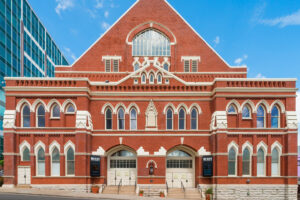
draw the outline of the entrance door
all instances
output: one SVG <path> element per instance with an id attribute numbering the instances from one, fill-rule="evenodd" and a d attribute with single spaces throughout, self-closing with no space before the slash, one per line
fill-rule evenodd
<path id="1" fill-rule="evenodd" d="M 31 183 L 31 168 L 28 166 L 19 166 L 18 169 L 18 184 L 21 185 L 30 185 Z"/>

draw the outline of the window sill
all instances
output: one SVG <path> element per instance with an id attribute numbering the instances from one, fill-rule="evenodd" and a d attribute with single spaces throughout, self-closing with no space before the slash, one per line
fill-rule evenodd
<path id="1" fill-rule="evenodd" d="M 59 117 L 50 117 L 50 120 L 59 120 L 61 118 Z"/>
<path id="2" fill-rule="evenodd" d="M 74 115 L 76 113 L 74 112 L 70 113 L 72 112 L 68 113 L 65 113 L 65 115 Z"/>
<path id="3" fill-rule="evenodd" d="M 226 113 L 229 115 L 237 115 L 237 113 Z M 246 117 L 246 119 L 247 119 L 247 118 Z"/>
<path id="4" fill-rule="evenodd" d="M 252 118 L 242 118 L 242 120 L 252 120 Z"/>

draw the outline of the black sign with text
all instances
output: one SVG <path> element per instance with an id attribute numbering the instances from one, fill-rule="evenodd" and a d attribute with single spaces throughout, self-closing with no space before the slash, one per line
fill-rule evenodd
<path id="1" fill-rule="evenodd" d="M 90 160 L 90 173 L 91 177 L 100 177 L 100 163 L 101 159 L 100 156 L 91 155 Z"/>
<path id="2" fill-rule="evenodd" d="M 203 156 L 202 159 L 203 175 L 205 177 L 209 177 L 213 176 L 213 156 Z"/>

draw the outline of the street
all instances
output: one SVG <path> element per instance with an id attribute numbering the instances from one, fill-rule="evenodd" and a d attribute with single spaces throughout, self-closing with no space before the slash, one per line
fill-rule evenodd
<path id="1" fill-rule="evenodd" d="M 95 199 L 99 199 L 101 198 L 93 198 L 75 197 L 68 197 L 54 196 L 40 195 L 22 194 L 3 193 L 2 193 L 0 193 L 0 200 L 84 200 Z M 104 198 L 106 199 L 102 198 L 100 199 L 103 200 L 110 200 L 106 198 Z"/>

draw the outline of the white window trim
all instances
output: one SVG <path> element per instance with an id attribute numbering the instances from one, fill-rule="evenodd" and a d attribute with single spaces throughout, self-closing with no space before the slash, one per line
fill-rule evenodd
<path id="1" fill-rule="evenodd" d="M 138 126 L 137 128 L 138 124 L 138 116 L 137 118 L 138 113 L 137 109 L 134 107 L 133 106 L 130 110 L 129 115 L 130 115 L 129 119 L 130 117 L 130 130 L 138 130 Z M 131 112 L 134 108 L 136 112 L 136 129 L 132 129 L 131 126 Z"/>
<path id="2" fill-rule="evenodd" d="M 23 152 L 26 146 L 29 150 L 29 154 L 31 151 L 30 145 L 25 139 L 19 146 L 19 150 L 21 157 L 21 161 L 24 161 L 24 160 L 23 157 Z M 26 162 L 27 162 L 29 161 L 25 161 Z"/>
<path id="3" fill-rule="evenodd" d="M 155 80 L 155 75 L 152 73 L 150 73 L 149 76 L 149 84 L 154 84 Z M 153 81 L 151 81 L 151 75 L 153 77 Z"/>
<path id="4" fill-rule="evenodd" d="M 170 84 L 169 79 L 165 79 L 165 84 L 169 84 L 168 85 Z"/>
<path id="5" fill-rule="evenodd" d="M 141 84 L 146 84 L 147 80 L 147 77 L 145 73 L 142 73 L 141 78 Z M 145 77 L 145 81 L 143 81 L 143 77 Z"/>
<path id="6" fill-rule="evenodd" d="M 157 74 L 157 84 L 162 84 L 163 80 L 162 81 L 162 76 L 159 72 L 159 74 Z M 161 78 L 160 82 L 158 76 L 159 78 L 159 75 Z"/>
<path id="7" fill-rule="evenodd" d="M 36 160 L 35 158 L 36 162 L 35 160 L 36 164 L 36 176 L 41 177 L 45 177 L 46 173 L 46 153 L 45 149 L 46 151 L 45 144 L 43 142 L 39 141 L 40 142 L 36 143 L 34 150 L 35 150 L 35 154 Z M 40 149 L 41 147 L 44 151 L 45 157 L 45 162 L 44 160 L 45 164 L 44 175 L 39 175 L 38 172 L 38 152 Z"/>
<path id="8" fill-rule="evenodd" d="M 26 128 L 30 128 L 31 126 L 31 110 L 29 105 L 25 103 L 25 104 L 22 105 L 21 110 L 21 127 L 24 127 L 23 119 L 23 110 L 25 106 L 28 106 L 29 107 L 30 115 L 29 114 L 30 119 L 29 123 L 30 123 L 29 127 L 25 127 Z"/>
<path id="9" fill-rule="evenodd" d="M 186 130 L 186 110 L 184 108 L 180 108 L 178 111 L 178 130 Z M 179 121 L 180 123 L 180 111 L 183 110 L 184 112 L 184 127 L 185 128 L 181 129 L 180 128 L 179 125 L 180 127 Z"/>
<path id="10" fill-rule="evenodd" d="M 266 109 L 264 105 L 265 104 L 262 104 L 258 105 L 256 112 L 257 115 L 258 108 L 261 106 L 263 108 L 264 112 L 264 117 L 263 115 L 264 119 L 264 126 L 262 127 L 257 127 L 257 122 L 258 116 L 256 116 L 256 128 L 266 128 L 266 120 L 267 114 L 266 116 L 267 112 Z"/>
<path id="11" fill-rule="evenodd" d="M 104 116 L 105 114 L 105 130 L 106 130 L 110 131 L 113 130 L 113 109 L 109 106 L 108 105 L 105 109 Z M 111 110 L 111 114 L 112 118 L 111 117 L 112 124 L 111 128 L 112 127 L 111 129 L 107 129 L 107 122 L 106 113 L 109 108 Z"/>
<path id="12" fill-rule="evenodd" d="M 74 177 L 76 173 L 75 174 L 76 168 L 76 156 L 75 158 L 76 153 L 75 149 L 75 145 L 69 140 L 64 146 L 65 163 L 65 176 Z M 67 153 L 69 149 L 69 148 L 73 148 L 74 154 L 74 174 L 72 174 L 68 175 L 67 172 L 67 160 L 68 162 L 67 157 Z"/>
<path id="13" fill-rule="evenodd" d="M 61 110 L 59 105 L 54 103 L 51 108 L 51 112 L 50 119 L 60 119 L 61 114 Z M 60 113 L 59 117 L 54 117 L 53 114 L 53 110 L 55 106 L 59 106 L 59 115 Z"/>
<path id="14" fill-rule="evenodd" d="M 282 145 L 277 141 L 275 141 L 271 146 L 271 166 L 272 164 L 272 153 L 274 148 L 276 148 L 278 152 L 278 175 L 272 175 L 272 165 L 271 168 L 271 176 L 274 177 L 280 177 L 281 175 L 281 163 L 282 149 Z"/>
<path id="15" fill-rule="evenodd" d="M 241 110 L 243 110 L 244 107 L 247 107 L 249 111 L 249 115 L 251 116 L 247 117 L 244 117 L 242 112 L 242 119 L 248 120 L 246 119 L 252 119 L 252 111 L 249 105 L 247 104 L 245 104 L 242 108 Z"/>
<path id="16" fill-rule="evenodd" d="M 102 56 L 102 61 L 107 60 L 120 60 L 118 61 L 122 62 L 122 56 Z"/>
<path id="17" fill-rule="evenodd" d="M 272 127 L 272 111 L 274 107 L 276 107 L 278 111 L 278 117 L 276 117 L 278 120 L 278 127 L 275 128 L 280 128 L 281 126 L 281 122 L 280 124 L 281 118 L 281 110 L 277 104 L 275 104 L 271 109 L 270 116 L 271 114 L 271 129 Z"/>
<path id="18" fill-rule="evenodd" d="M 44 105 L 43 104 L 39 104 L 36 109 L 36 127 L 39 128 L 45 128 L 46 124 L 46 110 Z M 45 115 L 45 126 L 44 127 L 40 127 L 38 126 L 39 122 L 38 124 L 39 120 L 38 118 L 39 114 L 38 116 L 38 110 L 40 106 L 43 106 L 44 107 Z"/>
<path id="19" fill-rule="evenodd" d="M 228 177 L 236 177 L 237 175 L 237 171 L 238 167 L 237 169 L 238 164 L 237 166 L 238 158 L 237 160 L 239 152 L 239 148 L 237 144 L 233 141 L 228 145 L 228 151 L 227 149 L 228 154 L 227 163 L 228 166 L 229 156 L 229 152 L 231 149 L 232 148 L 234 149 L 235 153 L 235 174 L 233 175 L 234 174 L 230 175 L 228 173 L 228 169 L 227 171 Z"/>
<path id="20" fill-rule="evenodd" d="M 257 146 L 257 150 L 256 155 L 257 157 L 257 154 L 260 148 L 264 151 L 264 174 L 262 175 L 258 175 L 257 173 L 257 177 L 265 177 L 266 175 L 266 158 L 268 151 L 267 152 L 268 147 L 262 140 Z M 256 172 L 258 171 L 257 168 L 258 161 L 256 164 Z"/>
<path id="21" fill-rule="evenodd" d="M 75 106 L 71 103 L 68 103 L 65 110 L 65 114 L 72 115 L 70 114 L 75 114 L 76 112 Z M 73 106 L 74 110 L 74 112 L 69 112 L 67 111 L 70 106 Z"/>
<path id="22" fill-rule="evenodd" d="M 190 130 L 198 130 L 198 113 L 199 113 L 197 108 L 196 107 L 192 107 L 192 109 L 190 109 Z M 192 129 L 192 112 L 195 108 L 196 114 L 196 129 Z"/>
<path id="23" fill-rule="evenodd" d="M 167 131 L 174 130 L 174 111 L 171 109 L 173 108 L 167 108 L 165 116 L 166 116 L 166 129 Z M 172 128 L 170 129 L 169 130 L 167 125 L 169 125 L 167 123 L 168 119 L 167 114 L 169 109 L 171 110 L 172 114 Z"/>
<path id="24" fill-rule="evenodd" d="M 237 109 L 238 109 L 235 104 L 231 103 L 228 107 L 226 111 L 228 115 L 237 115 L 238 113 Z M 231 106 L 233 106 L 235 110 L 236 111 L 231 113 L 228 111 Z M 250 114 L 250 116 L 251 116 L 251 115 Z"/>
<path id="25" fill-rule="evenodd" d="M 57 175 L 55 176 L 52 174 L 52 170 L 53 168 L 52 163 L 53 165 L 52 160 L 52 155 L 54 148 L 57 148 L 59 152 L 59 156 L 60 154 L 60 146 L 58 142 L 57 141 L 53 141 L 49 146 L 50 161 L 50 165 L 51 167 L 50 172 L 51 176 L 56 177 L 60 177 L 61 176 L 60 172 L 58 176 Z M 60 163 L 59 167 L 59 171 L 60 171 L 61 163 Z M 60 158 L 61 160 L 61 155 Z"/>
<path id="26" fill-rule="evenodd" d="M 252 144 L 248 141 L 246 142 L 242 145 L 242 168 L 243 170 L 243 154 L 245 149 L 247 148 L 249 150 L 250 156 L 250 162 L 249 166 L 250 165 L 249 169 L 249 173 L 251 174 L 248 175 L 244 175 L 242 170 L 242 175 L 242 176 L 247 177 L 252 176 L 252 160 L 253 152 L 253 148 Z"/>
<path id="27" fill-rule="evenodd" d="M 117 130 L 125 130 L 126 129 L 125 126 L 126 121 L 125 120 L 126 116 L 125 115 L 125 109 L 122 107 L 120 107 L 117 111 Z M 124 115 L 124 128 L 122 129 L 119 128 L 119 114 L 118 114 L 120 109 L 123 109 Z"/>

